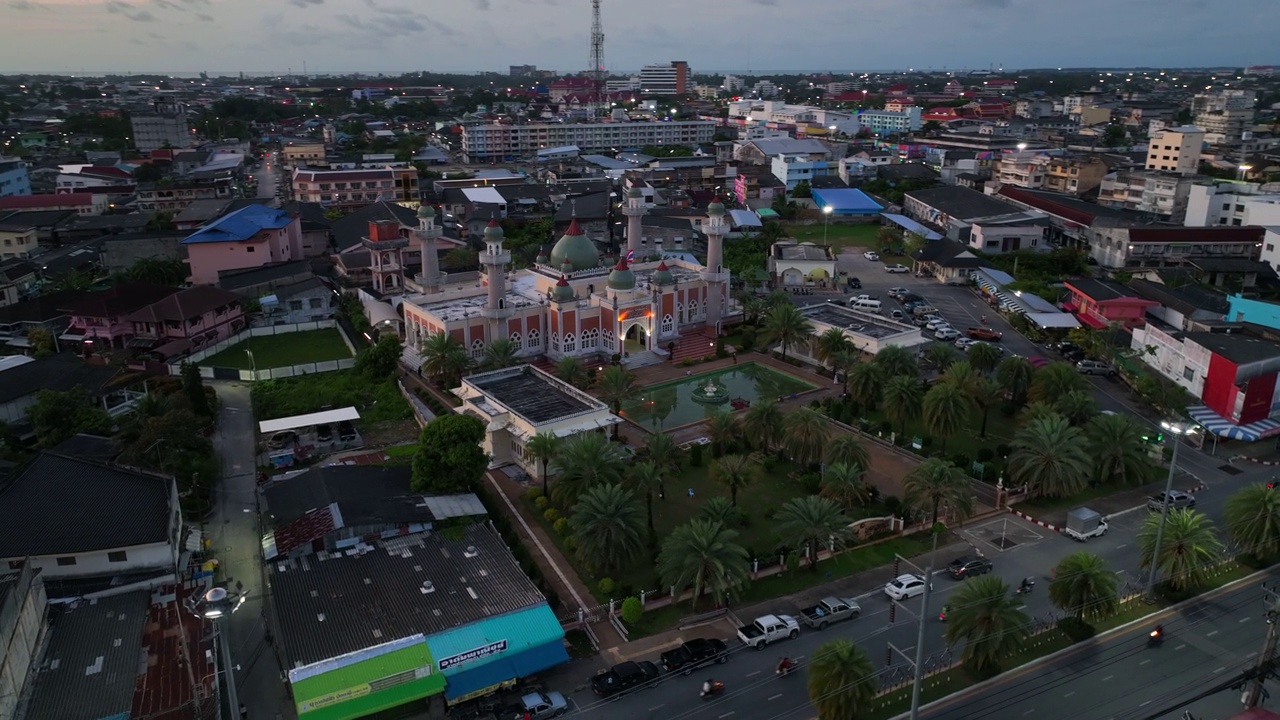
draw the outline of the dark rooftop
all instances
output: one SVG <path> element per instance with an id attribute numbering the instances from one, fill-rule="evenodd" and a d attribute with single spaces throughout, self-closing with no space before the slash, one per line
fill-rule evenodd
<path id="1" fill-rule="evenodd" d="M 1079 278 L 1066 281 L 1066 283 L 1093 300 L 1098 301 L 1112 300 L 1123 297 L 1134 297 L 1134 293 L 1121 284 L 1105 280 L 1099 280 L 1088 278 Z"/>
<path id="2" fill-rule="evenodd" d="M 882 318 L 878 318 L 868 313 L 860 312 L 855 309 L 846 309 L 834 304 L 830 303 L 803 308 L 801 311 L 804 316 L 813 320 L 863 336 L 878 339 L 918 331 L 915 327 L 901 325 Z"/>
<path id="3" fill-rule="evenodd" d="M 42 389 L 65 391 L 79 387 L 85 389 L 91 397 L 98 395 L 120 371 L 118 367 L 88 364 L 72 352 L 64 352 L 14 366 L 0 373 L 0 403 L 6 403 L 35 393 Z"/>
<path id="4" fill-rule="evenodd" d="M 546 600 L 528 579 L 496 533 L 484 524 L 465 526 L 458 541 L 440 535 L 416 534 L 360 546 L 342 554 L 326 553 L 270 563 L 274 602 L 282 631 L 281 644 L 288 670 L 419 633 L 430 635 L 541 604 Z"/>
<path id="5" fill-rule="evenodd" d="M 501 372 L 481 374 L 467 379 L 469 383 L 511 411 L 535 424 L 539 424 L 591 410 L 592 406 L 582 399 L 569 394 L 526 366 L 522 372 Z"/>
<path id="6" fill-rule="evenodd" d="M 1186 332 L 1184 337 L 1240 365 L 1248 364 L 1280 359 L 1280 345 L 1260 337 L 1242 332 L 1199 332 Z"/>
<path id="7" fill-rule="evenodd" d="M 1202 271 L 1214 273 L 1237 273 L 1242 274 L 1255 273 L 1269 275 L 1275 274 L 1271 267 L 1265 262 L 1240 258 L 1195 258 L 1187 260 L 1188 264 Z"/>
<path id="8" fill-rule="evenodd" d="M 305 260 L 278 263 L 245 270 L 227 270 L 219 271 L 218 287 L 228 290 L 236 290 L 264 284 L 272 284 L 276 281 L 285 280 L 293 282 L 295 277 L 308 275 L 312 273 L 309 261 Z"/>
<path id="9" fill-rule="evenodd" d="M 112 717 L 130 717 L 143 642 L 143 628 L 148 616 L 150 590 L 142 590 L 88 601 L 50 605 L 50 625 L 48 645 L 43 660 L 33 674 L 33 686 L 26 717 L 65 720 L 95 720 Z"/>
<path id="10" fill-rule="evenodd" d="M 369 232 L 369 221 L 395 221 L 407 227 L 417 227 L 418 222 L 415 210 L 388 201 L 381 201 L 360 208 L 348 215 L 332 223 L 330 227 L 335 245 L 339 251 L 359 245 Z"/>
<path id="11" fill-rule="evenodd" d="M 40 228 L 45 227 L 51 227 L 76 215 L 74 210 L 36 210 L 34 211 L 19 211 L 6 214 L 5 211 L 0 211 L 0 224 Z"/>
<path id="12" fill-rule="evenodd" d="M 97 318 L 118 317 L 137 311 L 178 292 L 180 288 L 140 283 L 126 283 L 101 291 L 82 294 L 74 301 L 69 303 L 67 308 L 73 315 Z"/>
<path id="13" fill-rule="evenodd" d="M 945 186 L 907 192 L 906 197 L 914 199 L 951 217 L 961 221 L 972 219 L 1013 213 L 1019 210 L 1016 206 L 991 198 L 978 191 L 958 186 Z"/>
<path id="14" fill-rule="evenodd" d="M 424 496 L 410 489 L 411 468 L 407 466 L 386 467 L 354 465 L 315 468 L 268 486 L 264 492 L 269 514 L 275 524 L 280 525 L 299 519 L 311 511 L 337 503 L 343 520 L 347 526 L 420 522 L 429 522 L 434 519 L 424 501 Z"/>
<path id="15" fill-rule="evenodd" d="M 1133 279 L 1127 284 L 1138 296 L 1154 300 L 1187 316 L 1202 310 L 1222 317 L 1229 309 L 1229 303 L 1224 293 L 1192 284 L 1175 287 L 1143 279 Z"/>
<path id="16" fill-rule="evenodd" d="M 967 246 L 954 240 L 945 238 L 940 240 L 930 241 L 914 254 L 914 259 L 921 262 L 931 262 L 943 267 L 954 268 L 972 267 L 976 268 L 982 266 L 982 260 L 972 253 Z"/>
<path id="17" fill-rule="evenodd" d="M 82 433 L 78 433 L 50 449 L 56 454 L 88 460 L 100 463 L 111 463 L 122 453 L 122 443 L 117 439 Z"/>

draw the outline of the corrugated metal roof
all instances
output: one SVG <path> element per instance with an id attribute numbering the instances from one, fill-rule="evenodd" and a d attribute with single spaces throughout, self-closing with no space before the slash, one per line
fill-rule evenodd
<path id="1" fill-rule="evenodd" d="M 295 219 L 282 210 L 255 204 L 242 208 L 204 226 L 183 240 L 183 244 L 226 242 L 239 242 L 249 240 L 263 230 L 277 230 L 288 226 Z"/>

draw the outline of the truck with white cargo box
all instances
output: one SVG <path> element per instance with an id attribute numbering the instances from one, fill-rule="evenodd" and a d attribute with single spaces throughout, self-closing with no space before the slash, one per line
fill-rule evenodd
<path id="1" fill-rule="evenodd" d="M 1066 526 L 1063 530 L 1064 534 L 1082 542 L 1094 537 L 1099 537 L 1106 534 L 1109 528 L 1105 519 L 1097 512 L 1085 507 L 1073 509 L 1068 513 Z"/>

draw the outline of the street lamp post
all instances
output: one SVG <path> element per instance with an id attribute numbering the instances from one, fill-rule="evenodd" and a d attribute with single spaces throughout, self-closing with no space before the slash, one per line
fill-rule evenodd
<path id="1" fill-rule="evenodd" d="M 833 206 L 826 205 L 821 209 L 824 217 L 824 234 L 823 239 L 825 248 L 828 244 L 828 233 L 829 219 L 834 210 Z"/>
<path id="2" fill-rule="evenodd" d="M 917 642 L 915 652 L 910 720 L 918 720 L 921 698 L 921 692 L 923 677 L 922 667 L 925 636 L 926 619 L 929 615 L 928 603 L 930 598 L 935 557 L 939 538 L 942 531 L 946 529 L 941 523 L 937 523 L 932 527 L 933 539 L 929 562 L 925 572 L 925 586 L 921 598 L 921 608 L 918 620 Z"/>
<path id="3" fill-rule="evenodd" d="M 1172 436 L 1173 448 L 1169 471 L 1166 483 L 1160 519 L 1154 544 L 1151 555 L 1151 566 L 1143 599 L 1150 603 L 1154 598 L 1154 589 L 1158 573 L 1160 549 L 1169 511 L 1169 505 L 1168 498 L 1171 491 L 1176 470 L 1178 451 L 1182 436 L 1190 432 L 1194 426 L 1189 423 L 1177 421 L 1161 421 L 1161 427 Z"/>
<path id="4" fill-rule="evenodd" d="M 1247 164 L 1239 164 L 1238 167 L 1240 180 L 1243 181 L 1245 180 L 1247 172 L 1253 169 L 1251 165 Z"/>
<path id="5" fill-rule="evenodd" d="M 245 352 L 249 359 L 251 364 L 251 371 L 256 373 L 256 361 L 253 354 L 251 350 L 247 349 L 246 348 Z"/>
<path id="6" fill-rule="evenodd" d="M 217 635 L 226 686 L 227 705 L 232 716 L 238 712 L 239 706 L 230 646 L 230 617 L 244 603 L 246 596 L 243 592 L 231 593 L 224 587 L 213 587 L 205 593 L 199 601 L 191 604 L 190 608 L 194 613 L 206 619 L 213 620 L 217 625 Z"/>

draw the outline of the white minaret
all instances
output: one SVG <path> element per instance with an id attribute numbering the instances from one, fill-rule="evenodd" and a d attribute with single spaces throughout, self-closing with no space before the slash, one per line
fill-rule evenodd
<path id="1" fill-rule="evenodd" d="M 435 210 L 431 205 L 423 204 L 418 211 L 419 227 L 414 231 L 419 240 L 422 259 L 422 267 L 420 281 L 428 294 L 439 291 L 441 284 L 441 276 L 436 244 L 436 240 L 442 236 L 442 228 L 436 225 L 436 215 Z"/>
<path id="2" fill-rule="evenodd" d="M 642 235 L 642 218 L 647 212 L 642 193 L 639 188 L 633 186 L 627 190 L 627 200 L 622 209 L 623 215 L 627 217 L 627 241 L 625 257 L 630 253 L 634 253 L 634 262 L 642 261 L 642 250 L 640 246 Z"/>
<path id="3" fill-rule="evenodd" d="M 707 282 L 706 326 L 714 331 L 718 331 L 720 322 L 727 299 L 727 292 L 729 281 L 729 273 L 723 269 L 723 239 L 730 229 L 725 219 L 725 207 L 718 197 L 708 207 L 708 221 L 703 224 L 703 231 L 708 240 L 707 263 L 700 277 Z"/>
<path id="4" fill-rule="evenodd" d="M 511 315 L 512 311 L 506 304 L 505 293 L 505 268 L 511 261 L 511 253 L 503 248 L 504 232 L 495 218 L 490 221 L 484 232 L 485 251 L 479 254 L 479 261 L 485 269 L 488 294 L 486 304 L 481 314 L 489 320 L 489 334 L 487 343 L 507 336 L 505 319 Z"/>

